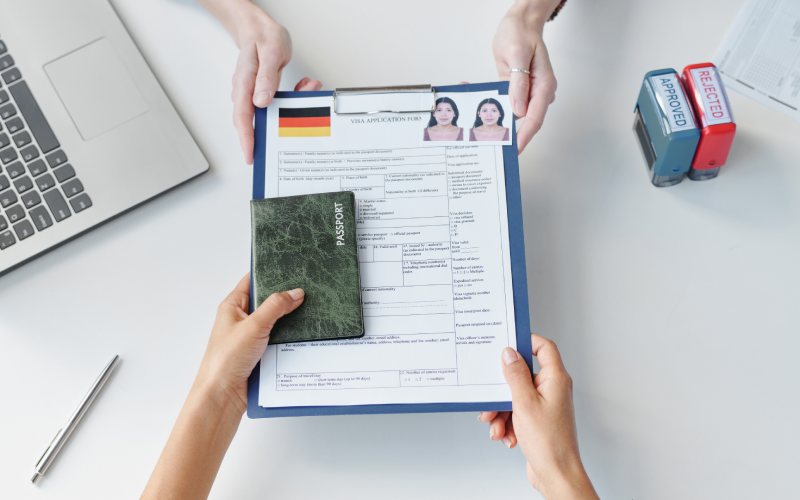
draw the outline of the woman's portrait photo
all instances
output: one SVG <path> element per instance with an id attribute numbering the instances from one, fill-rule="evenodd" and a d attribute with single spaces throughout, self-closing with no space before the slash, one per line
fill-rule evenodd
<path id="1" fill-rule="evenodd" d="M 447 97 L 443 97 L 435 100 L 435 106 L 427 126 L 424 130 L 424 141 L 463 141 L 463 128 L 457 127 L 457 121 L 459 117 L 459 112 L 456 103 L 451 99 Z"/>
<path id="2" fill-rule="evenodd" d="M 470 141 L 505 141 L 509 140 L 509 128 L 503 126 L 503 121 L 505 114 L 501 105 L 496 99 L 488 98 L 481 101 L 477 108 L 475 121 L 469 137 Z"/>

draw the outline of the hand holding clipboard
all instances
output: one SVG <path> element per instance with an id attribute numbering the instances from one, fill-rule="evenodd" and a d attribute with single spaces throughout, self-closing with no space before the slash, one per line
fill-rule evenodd
<path id="1" fill-rule="evenodd" d="M 292 57 L 291 39 L 287 30 L 256 5 L 248 2 L 229 2 L 217 0 L 200 0 L 202 4 L 227 28 L 239 46 L 240 54 L 233 77 L 232 99 L 234 104 L 233 118 L 246 164 L 253 164 L 253 120 L 256 107 L 268 107 L 279 85 L 282 71 Z M 519 2 L 510 8 L 501 21 L 493 41 L 493 50 L 499 78 L 510 81 L 510 92 L 514 114 L 522 119 L 519 125 L 518 146 L 520 154 L 542 126 L 547 109 L 555 98 L 556 82 L 547 49 L 542 36 L 545 22 L 554 18 L 564 5 L 565 0 L 542 0 L 538 1 Z M 321 82 L 305 77 L 295 85 L 294 91 L 316 91 L 322 88 Z"/>

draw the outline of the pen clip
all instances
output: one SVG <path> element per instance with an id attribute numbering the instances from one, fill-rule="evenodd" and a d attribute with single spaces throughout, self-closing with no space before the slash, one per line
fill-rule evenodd
<path id="1" fill-rule="evenodd" d="M 53 445 L 57 440 L 63 429 L 64 428 L 59 428 L 49 444 L 44 451 L 41 456 L 37 461 L 35 467 L 38 469 L 40 465 L 47 455 L 50 450 L 52 449 Z"/>

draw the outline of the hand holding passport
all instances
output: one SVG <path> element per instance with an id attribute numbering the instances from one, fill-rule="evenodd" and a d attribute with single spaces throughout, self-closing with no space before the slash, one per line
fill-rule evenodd
<path id="1" fill-rule="evenodd" d="M 271 332 L 269 343 L 274 344 L 332 339 L 356 338 L 364 335 L 355 224 L 355 198 L 351 191 L 326 193 L 251 200 L 253 277 L 253 307 L 258 307 L 271 293 L 300 287 L 305 291 L 305 302 L 297 310 L 278 320 Z"/>

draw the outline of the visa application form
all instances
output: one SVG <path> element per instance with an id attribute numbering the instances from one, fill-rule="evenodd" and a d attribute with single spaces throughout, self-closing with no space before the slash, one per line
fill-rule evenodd
<path id="1" fill-rule="evenodd" d="M 332 96 L 275 99 L 268 110 L 265 197 L 348 190 L 354 192 L 365 336 L 357 339 L 269 345 L 261 360 L 258 404 L 263 407 L 509 401 L 511 396 L 502 376 L 500 354 L 505 345 L 516 349 L 516 342 L 502 145 L 510 144 L 510 137 L 498 134 L 490 138 L 473 133 L 480 104 L 492 99 L 505 119 L 501 125 L 511 130 L 512 114 L 507 97 L 493 92 L 436 94 L 436 98 L 449 97 L 459 116 L 454 126 L 464 130 L 440 141 L 425 131 L 433 120 L 431 113 L 336 115 Z"/>

